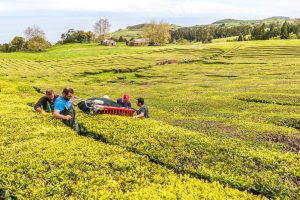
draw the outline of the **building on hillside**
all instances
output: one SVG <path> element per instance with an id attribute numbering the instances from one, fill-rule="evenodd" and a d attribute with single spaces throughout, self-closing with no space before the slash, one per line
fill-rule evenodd
<path id="1" fill-rule="evenodd" d="M 139 39 L 135 39 L 127 42 L 127 45 L 130 46 L 145 46 L 149 45 L 149 39 L 147 38 L 141 38 Z"/>
<path id="2" fill-rule="evenodd" d="M 111 39 L 106 39 L 104 40 L 103 40 L 102 44 L 106 46 L 116 46 L 117 43 L 115 43 L 117 42 Z"/>

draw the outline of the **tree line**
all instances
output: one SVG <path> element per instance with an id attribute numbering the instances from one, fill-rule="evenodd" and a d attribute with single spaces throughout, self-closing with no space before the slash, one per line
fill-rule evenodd
<path id="1" fill-rule="evenodd" d="M 15 36 L 10 43 L 8 43 L 0 44 L 0 51 L 5 52 L 17 52 L 22 51 L 37 52 L 46 50 L 51 45 L 46 39 L 45 32 L 38 27 L 27 27 L 24 32 L 25 37 L 19 36 Z"/>
<path id="2" fill-rule="evenodd" d="M 224 24 L 220 25 L 212 25 L 195 27 L 181 28 L 175 30 L 171 30 L 171 38 L 172 42 L 186 40 L 190 42 L 196 42 L 209 43 L 214 39 L 231 37 L 238 36 L 237 40 L 241 41 L 248 40 L 258 40 L 281 39 L 300 39 L 300 20 L 293 23 L 288 23 L 286 20 L 283 24 L 279 23 L 264 24 L 248 25 L 241 25 L 232 27 L 228 27 Z"/>
<path id="3" fill-rule="evenodd" d="M 195 42 L 210 43 L 214 39 L 238 36 L 238 41 L 253 40 L 285 39 L 300 39 L 300 20 L 290 23 L 286 21 L 283 23 L 279 23 L 279 22 L 267 24 L 242 25 L 229 27 L 224 24 L 177 28 L 172 28 L 168 23 L 152 21 L 143 25 L 142 32 L 142 36 L 149 39 L 150 44 L 155 45 L 163 45 L 167 43 L 178 42 Z M 44 31 L 37 27 L 27 27 L 24 32 L 24 37 L 20 36 L 14 37 L 10 43 L 0 44 L 0 51 L 5 52 L 13 52 L 24 51 L 35 52 L 44 51 L 52 45 L 47 40 Z M 108 19 L 99 19 L 94 25 L 94 31 L 87 31 L 71 29 L 62 34 L 57 44 L 102 42 L 104 39 L 109 38 L 109 34 L 111 25 Z M 116 41 L 121 42 L 127 42 L 127 40 L 121 36 L 118 38 L 111 38 Z"/>
<path id="4" fill-rule="evenodd" d="M 299 39 L 300 37 L 300 21 L 298 21 L 294 23 L 288 23 L 286 20 L 282 25 L 278 23 L 273 23 L 269 25 L 263 24 L 259 26 L 254 27 L 251 33 L 252 39 L 255 40 L 268 40 L 273 38 L 274 39 Z"/>
<path id="5" fill-rule="evenodd" d="M 87 31 L 70 29 L 65 33 L 61 34 L 61 40 L 57 42 L 60 44 L 75 43 L 82 43 L 99 42 L 103 41 L 106 37 L 107 39 L 110 29 L 111 25 L 108 19 L 99 19 L 94 25 L 94 31 Z"/>
<path id="6" fill-rule="evenodd" d="M 15 36 L 10 43 L 0 44 L 0 51 L 5 52 L 17 52 L 22 51 L 35 52 L 39 52 L 47 50 L 51 45 L 51 43 L 47 41 L 46 36 L 44 31 L 38 27 L 32 26 L 34 27 L 27 27 L 24 32 L 24 37 L 20 36 Z M 95 23 L 94 28 L 94 32 L 88 31 L 70 29 L 65 33 L 61 34 L 61 39 L 57 42 L 58 44 L 75 43 L 83 43 L 98 42 L 108 37 L 111 25 L 107 19 L 100 19 Z"/>

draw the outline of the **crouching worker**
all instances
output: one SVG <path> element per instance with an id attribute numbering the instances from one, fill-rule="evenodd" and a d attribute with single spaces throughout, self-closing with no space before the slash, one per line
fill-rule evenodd
<path id="1" fill-rule="evenodd" d="M 74 104 L 76 100 L 74 96 L 74 92 L 72 88 L 65 88 L 62 93 L 62 95 L 58 97 L 55 101 L 54 106 L 54 111 L 53 115 L 55 118 L 62 119 L 64 124 L 65 124 L 73 129 L 78 133 L 79 133 L 79 127 L 77 121 L 75 109 L 73 105 L 73 102 Z"/>
<path id="2" fill-rule="evenodd" d="M 46 96 L 41 97 L 37 103 L 35 104 L 34 109 L 38 112 L 43 113 L 41 114 L 46 114 L 46 112 L 50 112 L 49 113 L 53 112 L 54 108 L 54 103 L 57 98 L 58 98 L 58 94 L 57 96 L 52 89 L 47 89 L 46 92 Z"/>
<path id="3" fill-rule="evenodd" d="M 149 115 L 148 108 L 145 104 L 144 106 L 144 99 L 142 98 L 138 98 L 136 102 L 137 106 L 141 107 L 140 108 L 137 112 L 137 115 L 133 116 L 133 118 L 149 118 Z"/>
<path id="4" fill-rule="evenodd" d="M 123 97 L 124 98 L 119 98 L 117 99 L 117 103 L 122 107 L 131 108 L 130 96 L 128 94 L 124 94 Z"/>

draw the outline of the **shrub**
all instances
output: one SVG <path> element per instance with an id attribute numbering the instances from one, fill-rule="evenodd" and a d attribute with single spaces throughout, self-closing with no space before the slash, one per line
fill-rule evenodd
<path id="1" fill-rule="evenodd" d="M 298 39 L 297 35 L 293 33 L 290 33 L 288 39 Z"/>
<path id="2" fill-rule="evenodd" d="M 26 49 L 31 52 L 39 52 L 46 51 L 49 46 L 50 46 L 48 42 L 42 37 L 36 36 L 38 37 L 35 37 L 27 41 L 25 45 Z"/>

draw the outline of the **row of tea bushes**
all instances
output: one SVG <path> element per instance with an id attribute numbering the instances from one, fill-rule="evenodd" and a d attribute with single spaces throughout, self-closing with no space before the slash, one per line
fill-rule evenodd
<path id="1" fill-rule="evenodd" d="M 83 130 L 82 134 L 94 137 L 110 144 L 118 145 L 131 151 L 139 154 L 148 156 L 152 162 L 159 163 L 172 169 L 179 173 L 186 173 L 195 177 L 207 179 L 211 181 L 217 181 L 235 188 L 265 195 L 269 197 L 292 198 L 300 198 L 300 168 L 299 163 L 300 155 L 291 153 L 283 153 L 280 151 L 270 150 L 264 147 L 259 146 L 252 146 L 241 140 L 211 137 L 203 134 L 168 125 L 164 123 L 151 120 L 134 120 L 129 118 L 106 116 L 90 116 L 82 114 L 78 117 Z"/>

